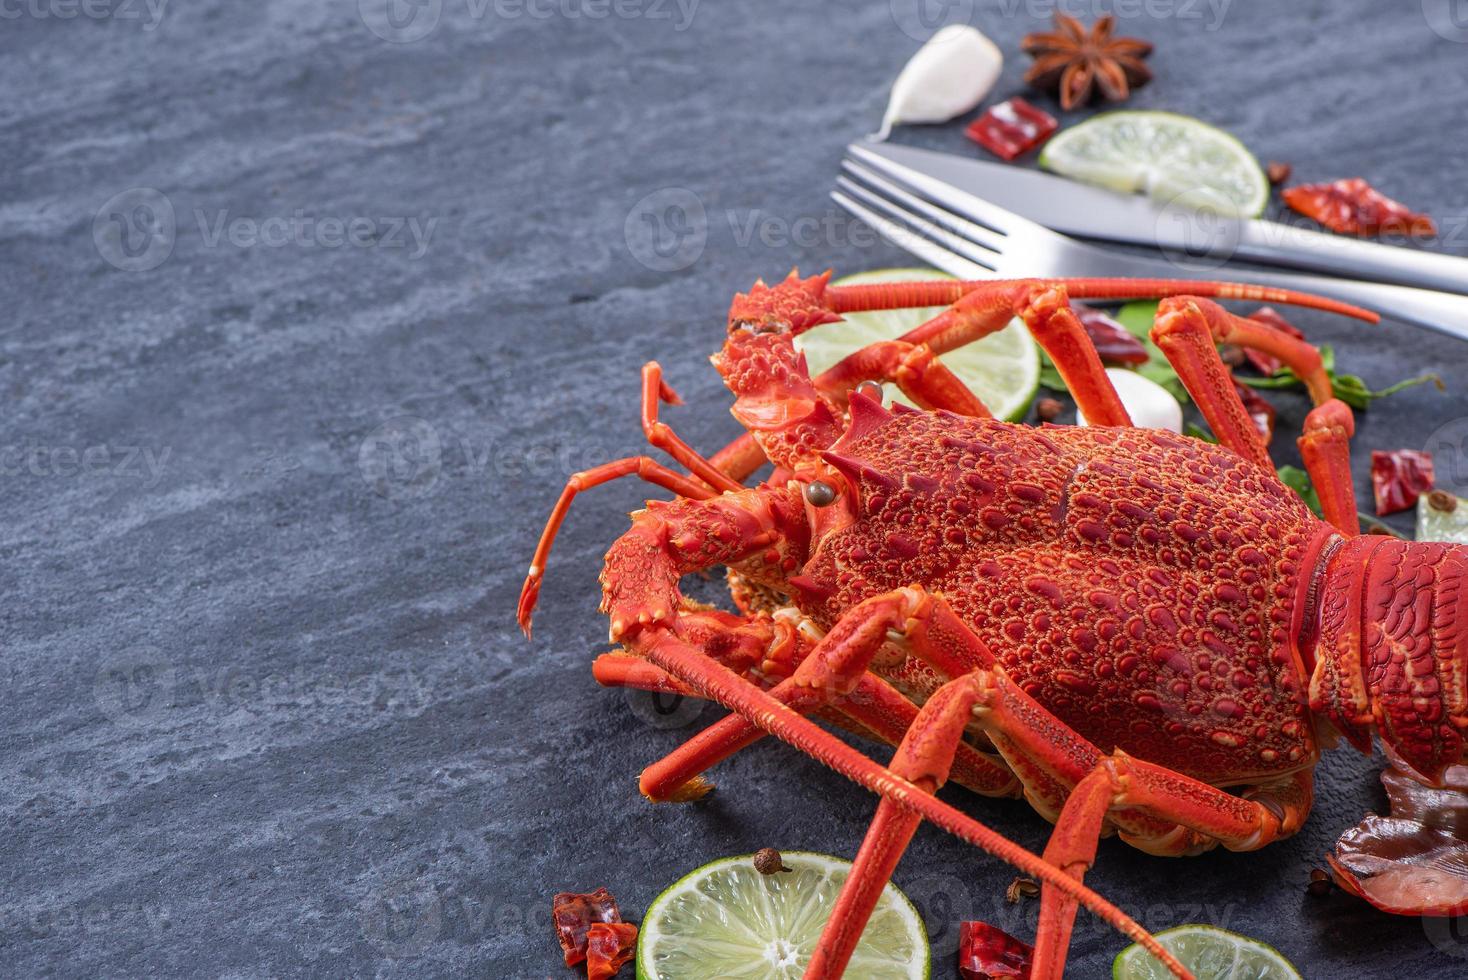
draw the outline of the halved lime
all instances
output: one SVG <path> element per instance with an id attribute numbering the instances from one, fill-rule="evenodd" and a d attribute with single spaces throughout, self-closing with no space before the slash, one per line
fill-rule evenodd
<path id="1" fill-rule="evenodd" d="M 1261 213 L 1269 200 L 1269 180 L 1250 151 L 1235 137 L 1196 118 L 1163 111 L 1119 111 L 1102 114 L 1060 132 L 1049 140 L 1038 159 L 1041 167 L 1069 177 L 1124 192 L 1144 192 L 1160 203 L 1253 217 Z"/>
<path id="2" fill-rule="evenodd" d="M 1040 368 L 1038 347 L 1023 324 L 1016 319 L 996 333 L 943 355 L 941 362 L 956 374 L 982 400 L 996 418 L 1017 422 L 1024 417 L 1038 389 Z M 796 338 L 796 346 L 805 352 L 809 369 L 813 375 L 830 368 L 850 353 L 873 342 L 894 339 L 941 313 L 944 307 L 845 313 L 841 322 L 822 325 Z M 880 282 L 953 278 L 937 270 L 914 268 L 878 269 L 850 276 L 833 283 L 838 286 Z M 890 399 L 913 405 L 890 383 L 885 390 Z"/>
<path id="3" fill-rule="evenodd" d="M 1201 925 L 1184 925 L 1156 934 L 1155 938 L 1200 980 L 1301 980 L 1300 975 L 1287 960 L 1267 944 L 1216 927 Z M 1119 954 L 1113 964 L 1113 980 L 1164 980 L 1173 976 L 1158 960 L 1134 943 Z"/>
<path id="4" fill-rule="evenodd" d="M 791 980 L 801 977 L 851 866 L 846 860 L 809 852 L 782 852 L 783 863 L 792 870 L 767 876 L 756 871 L 751 855 L 727 858 L 700 867 L 675 883 L 654 900 L 641 923 L 637 953 L 637 980 L 724 980 Z M 894 980 L 929 977 L 929 953 L 925 928 L 912 903 L 894 886 L 888 883 L 849 964 L 846 977 Z"/>

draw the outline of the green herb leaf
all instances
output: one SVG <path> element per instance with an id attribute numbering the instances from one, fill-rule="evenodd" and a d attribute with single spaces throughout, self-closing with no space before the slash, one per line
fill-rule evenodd
<path id="1" fill-rule="evenodd" d="M 1313 487 L 1308 473 L 1303 469 L 1290 465 L 1286 465 L 1278 468 L 1277 472 L 1280 479 L 1285 485 L 1295 491 L 1312 511 L 1318 516 L 1323 516 L 1318 495 Z"/>
<path id="2" fill-rule="evenodd" d="M 1441 390 L 1445 390 L 1445 385 L 1436 373 L 1428 373 L 1401 381 L 1380 390 L 1372 390 L 1361 377 L 1353 375 L 1337 374 L 1335 368 L 1335 354 L 1331 345 L 1321 345 L 1319 349 L 1323 365 L 1332 384 L 1334 396 L 1357 410 L 1366 410 L 1373 401 L 1421 384 L 1432 382 Z M 1289 367 L 1281 367 L 1275 374 L 1267 378 L 1249 377 L 1238 377 L 1237 381 L 1258 389 L 1283 389 L 1304 385 L 1301 380 Z"/>
<path id="3" fill-rule="evenodd" d="M 1218 444 L 1218 439 L 1211 433 L 1194 423 L 1188 421 L 1184 428 L 1184 434 L 1212 444 Z"/>

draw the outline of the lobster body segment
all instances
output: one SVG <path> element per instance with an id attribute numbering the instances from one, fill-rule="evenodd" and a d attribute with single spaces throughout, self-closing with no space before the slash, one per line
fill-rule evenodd
<path id="1" fill-rule="evenodd" d="M 941 594 L 993 653 L 1013 681 L 1103 752 L 1120 749 L 1215 785 L 1236 785 L 1310 766 L 1317 758 L 1301 654 L 1290 630 L 1312 568 L 1305 561 L 1332 534 L 1274 474 L 1222 448 L 1162 431 L 1118 428 L 1030 427 L 935 413 L 901 412 L 857 438 L 843 438 L 825 458 L 841 471 L 858 519 L 817 541 L 803 574 L 826 598 L 804 611 L 825 626 L 867 597 L 914 583 Z M 911 658 L 888 679 L 919 699 L 943 681 Z"/>

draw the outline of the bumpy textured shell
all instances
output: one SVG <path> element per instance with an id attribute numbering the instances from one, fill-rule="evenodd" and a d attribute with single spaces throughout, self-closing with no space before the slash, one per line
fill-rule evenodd
<path id="1" fill-rule="evenodd" d="M 1104 751 L 1116 747 L 1220 786 L 1309 766 L 1318 756 L 1307 705 L 1307 680 L 1292 630 L 1304 558 L 1330 530 L 1270 473 L 1226 450 L 1165 432 L 1135 429 L 1021 426 L 938 413 L 901 413 L 860 420 L 826 458 L 849 478 L 842 501 L 822 515 L 798 601 L 805 612 L 826 625 L 865 597 L 916 582 L 943 594 L 1022 688 Z M 887 665 L 883 673 L 914 696 L 924 697 L 938 680 L 913 660 Z"/>

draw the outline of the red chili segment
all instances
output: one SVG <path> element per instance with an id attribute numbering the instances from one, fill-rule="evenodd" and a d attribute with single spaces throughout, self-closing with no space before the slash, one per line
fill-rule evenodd
<path id="1" fill-rule="evenodd" d="M 990 980 L 994 978 L 1026 978 L 1030 977 L 1033 947 L 993 926 L 979 921 L 965 921 L 960 923 L 960 935 L 958 973 L 963 980 Z"/>
<path id="2" fill-rule="evenodd" d="M 1434 484 L 1433 460 L 1430 453 L 1410 450 L 1399 450 L 1391 452 L 1372 451 L 1371 474 L 1377 516 L 1395 513 L 1413 507 L 1422 493 L 1430 491 Z"/>
<path id="3" fill-rule="evenodd" d="M 1096 349 L 1103 363 L 1113 365 L 1135 365 L 1147 363 L 1148 353 L 1144 344 L 1121 324 L 1103 312 L 1094 308 L 1076 305 L 1073 309 Z"/>
<path id="4" fill-rule="evenodd" d="M 1384 232 L 1414 236 L 1431 236 L 1437 233 L 1436 225 L 1429 216 L 1417 212 L 1377 191 L 1362 178 L 1349 178 L 1321 184 L 1302 185 L 1282 190 L 1282 198 L 1289 207 L 1315 220 L 1329 229 L 1343 234 L 1372 235 Z"/>
<path id="5" fill-rule="evenodd" d="M 594 923 L 587 932 L 587 958 L 588 980 L 610 980 L 635 953 L 638 930 L 634 924 L 618 923 Z"/>
<path id="6" fill-rule="evenodd" d="M 1019 96 L 993 106 L 969 125 L 965 131 L 968 137 L 1003 160 L 1011 161 L 1041 144 L 1059 128 L 1057 120 Z"/>
<path id="7" fill-rule="evenodd" d="M 558 893 L 553 897 L 553 920 L 567 967 L 587 960 L 589 930 L 598 924 L 621 923 L 621 917 L 616 901 L 607 889 L 600 888 L 590 894 Z"/>

